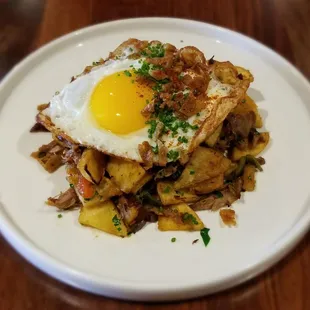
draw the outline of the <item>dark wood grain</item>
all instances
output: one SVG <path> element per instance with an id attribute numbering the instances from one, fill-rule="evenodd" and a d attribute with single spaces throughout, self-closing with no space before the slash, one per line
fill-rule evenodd
<path id="1" fill-rule="evenodd" d="M 85 26 L 113 19 L 147 16 L 173 16 L 200 20 L 230 28 L 251 36 L 274 49 L 296 65 L 310 79 L 310 0 L 304 0 L 191 0 L 91 0 L 48 0 L 44 1 L 36 0 L 29 1 L 0 0 L 0 77 L 4 75 L 11 67 L 31 51 L 64 34 Z M 244 310 L 310 310 L 310 232 L 296 249 L 287 257 L 273 268 L 254 280 L 236 288 L 215 295 L 186 302 L 155 305 L 117 301 L 85 293 L 67 286 L 47 276 L 29 264 L 14 251 L 4 240 L 0 238 L 0 309 L 48 309 L 147 309 L 156 309 L 185 310 L 189 309 Z"/>

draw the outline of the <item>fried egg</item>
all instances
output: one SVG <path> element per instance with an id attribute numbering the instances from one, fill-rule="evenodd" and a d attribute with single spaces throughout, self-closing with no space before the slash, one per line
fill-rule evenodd
<path id="1" fill-rule="evenodd" d="M 49 117 L 56 127 L 67 134 L 71 138 L 81 144 L 93 147 L 110 154 L 139 161 L 138 145 L 144 141 L 149 140 L 147 130 L 146 119 L 142 116 L 141 111 L 145 106 L 153 97 L 153 90 L 149 87 L 140 84 L 136 82 L 136 77 L 133 69 L 138 69 L 142 66 L 139 60 L 122 59 L 120 60 L 111 60 L 101 66 L 96 67 L 89 73 L 79 77 L 71 83 L 67 85 L 56 95 L 51 99 L 49 108 L 44 110 L 44 114 Z"/>
<path id="2" fill-rule="evenodd" d="M 146 124 L 146 119 L 142 116 L 141 111 L 154 96 L 154 90 L 148 86 L 137 82 L 135 71 L 142 67 L 143 59 L 128 59 L 130 52 L 126 52 L 118 59 L 110 59 L 103 64 L 93 67 L 91 71 L 86 74 L 78 76 L 74 81 L 68 84 L 57 94 L 51 99 L 49 107 L 43 111 L 43 116 L 48 116 L 55 127 L 63 132 L 73 140 L 82 145 L 95 148 L 107 154 L 121 157 L 126 159 L 143 162 L 139 152 L 139 145 L 146 141 L 153 147 L 157 147 L 157 141 L 151 138 L 148 133 L 149 125 Z M 203 141 L 207 134 L 210 134 L 229 112 L 225 111 L 225 102 L 221 99 L 232 97 L 235 90 L 233 86 L 221 82 L 211 71 L 210 74 L 211 80 L 206 90 L 208 101 L 205 109 L 185 121 L 190 125 L 186 130 L 180 128 L 173 134 L 163 134 L 160 139 L 162 143 L 170 153 L 186 154 L 190 152 Z M 233 108 L 240 96 L 229 101 L 229 109 Z M 168 155 L 168 162 L 176 159 Z M 154 159 L 155 165 L 158 158 L 155 154 Z"/>

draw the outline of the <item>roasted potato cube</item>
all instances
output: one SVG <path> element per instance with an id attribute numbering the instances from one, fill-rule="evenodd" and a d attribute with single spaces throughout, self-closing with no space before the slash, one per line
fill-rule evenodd
<path id="1" fill-rule="evenodd" d="M 254 81 L 254 78 L 250 71 L 242 67 L 236 66 L 234 67 L 237 69 L 238 73 L 238 75 L 242 74 L 242 79 L 246 80 L 250 80 L 248 81 L 252 82 Z"/>
<path id="2" fill-rule="evenodd" d="M 121 190 L 109 179 L 107 177 L 103 177 L 100 183 L 96 188 L 101 200 L 104 201 L 114 196 L 118 196 L 122 194 Z"/>
<path id="3" fill-rule="evenodd" d="M 144 176 L 146 172 L 138 163 L 114 157 L 111 157 L 107 165 L 106 169 L 112 179 L 115 183 L 122 191 L 126 193 L 130 193 L 134 189 L 137 184 Z"/>
<path id="4" fill-rule="evenodd" d="M 164 209 L 170 208 L 169 209 L 171 216 L 158 216 L 158 226 L 159 230 L 164 231 L 194 231 L 201 230 L 204 226 L 204 225 L 196 213 L 185 203 L 180 204 L 171 206 Z"/>
<path id="5" fill-rule="evenodd" d="M 260 133 L 261 138 L 254 148 L 250 148 L 243 150 L 241 150 L 236 147 L 234 147 L 232 151 L 231 158 L 234 161 L 239 161 L 241 157 L 248 155 L 256 156 L 262 152 L 265 149 L 269 142 L 270 138 L 268 131 L 263 133 Z"/>
<path id="6" fill-rule="evenodd" d="M 105 155 L 97 150 L 93 149 L 85 149 L 78 163 L 77 167 L 84 178 L 88 180 L 90 182 L 94 184 L 99 184 L 103 175 L 106 164 Z"/>
<path id="7" fill-rule="evenodd" d="M 118 211 L 114 205 L 109 199 L 107 201 L 100 203 L 95 206 L 88 208 L 82 207 L 80 212 L 79 219 L 80 224 L 96 228 L 105 232 L 118 236 L 123 237 L 127 236 L 127 229 L 120 216 Z"/>
<path id="8" fill-rule="evenodd" d="M 193 193 L 192 193 L 187 190 L 180 190 L 178 191 L 174 189 L 173 184 L 172 182 L 164 181 L 162 182 L 158 182 L 157 185 L 157 191 L 163 205 L 168 205 L 177 204 L 181 202 L 195 202 L 199 200 L 199 197 Z"/>
<path id="9" fill-rule="evenodd" d="M 135 194 L 148 182 L 152 179 L 153 175 L 148 173 L 146 173 L 136 184 L 132 189 L 131 192 Z"/>
<path id="10" fill-rule="evenodd" d="M 234 210 L 230 209 L 221 209 L 219 213 L 220 213 L 220 216 L 224 224 L 228 226 L 235 226 L 237 225 L 236 218 L 236 214 Z"/>
<path id="11" fill-rule="evenodd" d="M 223 127 L 223 123 L 221 123 L 212 134 L 208 137 L 207 138 L 205 142 L 209 147 L 213 147 L 216 143 L 221 133 L 222 127 Z"/>
<path id="12" fill-rule="evenodd" d="M 196 184 L 192 187 L 191 187 L 194 191 L 195 193 L 200 194 L 207 194 L 212 192 L 223 187 L 224 181 L 224 174 L 221 174 L 215 177 L 201 182 Z"/>
<path id="13" fill-rule="evenodd" d="M 241 100 L 237 105 L 232 112 L 232 113 L 239 114 L 245 114 L 249 112 L 249 111 L 253 111 L 254 112 L 256 117 L 255 126 L 256 128 L 260 128 L 263 126 L 263 122 L 258 110 L 258 108 L 255 102 L 247 95 L 246 95 L 245 99 Z"/>
<path id="14" fill-rule="evenodd" d="M 187 164 L 180 177 L 175 183 L 175 189 L 179 189 L 189 187 L 205 180 L 210 179 L 214 177 L 224 173 L 230 166 L 230 160 L 221 153 L 215 150 L 209 148 L 199 147 L 193 152 L 192 156 Z"/>
<path id="15" fill-rule="evenodd" d="M 255 177 L 256 169 L 257 168 L 252 165 L 247 165 L 249 164 L 245 165 L 242 177 L 243 181 L 243 185 L 242 188 L 246 191 L 254 191 L 256 182 Z"/>

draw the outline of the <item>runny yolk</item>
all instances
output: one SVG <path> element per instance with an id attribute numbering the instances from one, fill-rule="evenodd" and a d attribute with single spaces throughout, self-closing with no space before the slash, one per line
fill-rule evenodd
<path id="1" fill-rule="evenodd" d="M 116 134 L 127 134 L 138 130 L 146 126 L 145 123 L 145 119 L 140 112 L 153 97 L 153 92 L 151 88 L 137 82 L 135 74 L 131 71 L 120 72 L 115 73 L 102 79 L 96 86 L 91 96 L 90 103 L 90 111 L 98 125 L 102 128 L 110 131 Z"/>

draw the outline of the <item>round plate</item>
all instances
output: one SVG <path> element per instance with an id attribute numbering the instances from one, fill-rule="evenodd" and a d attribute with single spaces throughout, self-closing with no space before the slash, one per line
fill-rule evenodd
<path id="1" fill-rule="evenodd" d="M 307 141 L 310 134 L 309 109 L 310 87 L 307 81 L 291 64 L 269 49 L 255 41 L 235 32 L 204 23 L 186 20 L 165 18 L 144 18 L 116 21 L 90 27 L 65 36 L 45 46 L 29 56 L 13 69 L 2 82 L 0 89 L 1 102 L 0 121 L 1 158 L 0 165 L 0 216 L 1 232 L 17 251 L 33 264 L 50 275 L 73 286 L 98 294 L 126 299 L 155 301 L 184 299 L 203 295 L 225 289 L 249 279 L 268 268 L 292 249 L 308 229 L 310 221 L 308 176 L 309 172 L 310 145 Z M 78 211 L 65 212 L 60 219 L 56 210 L 45 205 L 45 199 L 67 188 L 63 168 L 53 174 L 48 174 L 28 155 L 50 139 L 50 133 L 30 134 L 29 130 L 33 123 L 37 104 L 49 101 L 53 94 L 69 81 L 71 76 L 80 73 L 87 64 L 105 56 L 123 41 L 131 37 L 150 40 L 155 39 L 181 47 L 187 45 L 197 46 L 209 58 L 214 55 L 217 60 L 227 60 L 249 69 L 256 77 L 248 92 L 258 104 L 267 130 L 271 132 L 271 143 L 263 155 L 267 162 L 262 173 L 257 173 L 257 190 L 252 193 L 245 193 L 242 199 L 233 205 L 238 215 L 238 228 L 221 227 L 218 213 L 203 211 L 198 214 L 210 230 L 211 243 L 205 248 L 202 241 L 192 245 L 192 241 L 200 237 L 198 232 L 159 232 L 156 224 L 150 224 L 132 237 L 122 239 L 78 224 Z M 171 237 L 176 237 L 177 241 L 171 244 Z"/>

